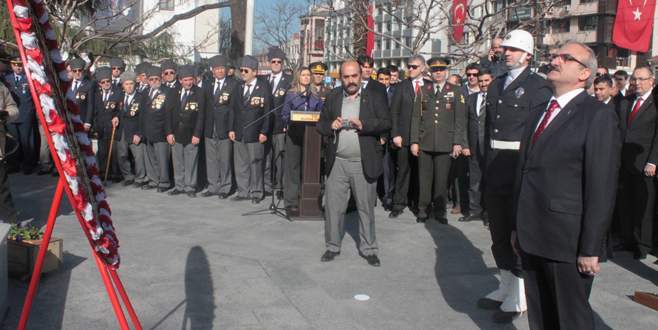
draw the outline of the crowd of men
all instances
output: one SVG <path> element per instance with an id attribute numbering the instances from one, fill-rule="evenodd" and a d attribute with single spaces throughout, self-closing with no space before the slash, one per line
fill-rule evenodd
<path id="1" fill-rule="evenodd" d="M 478 307 L 495 310 L 494 321 L 509 322 L 528 310 L 532 328 L 594 327 L 588 299 L 593 277 L 599 270 L 599 262 L 619 250 L 631 250 L 637 260 L 656 250 L 655 217 L 655 177 L 658 158 L 657 112 L 654 97 L 655 76 L 651 66 L 637 66 L 631 74 L 618 70 L 612 75 L 597 66 L 594 52 L 583 44 L 571 42 L 554 51 L 549 65 L 533 69 L 534 39 L 527 31 L 515 30 L 494 40 L 488 55 L 465 68 L 464 77 L 451 73 L 451 58 L 414 55 L 407 60 L 404 74 L 394 65 L 375 70 L 373 58 L 363 55 L 340 66 L 340 86 L 332 89 L 324 84 L 327 67 L 318 61 L 291 73 L 284 72 L 285 54 L 275 47 L 268 53 L 270 75 L 260 76 L 257 58 L 247 55 L 234 64 L 225 55 L 210 57 L 208 77 L 197 67 L 166 60 L 158 64 L 143 62 L 130 71 L 121 59 L 113 58 L 106 67 L 98 65 L 91 77 L 88 63 L 77 58 L 68 62 L 72 81 L 67 97 L 77 102 L 88 133 L 98 141 L 97 159 L 103 176 L 127 186 L 174 195 L 200 196 L 259 203 L 269 194 L 283 200 L 288 216 L 298 215 L 303 133 L 290 119 L 292 111 L 320 111 L 317 130 L 323 137 L 323 171 L 326 250 L 320 261 L 328 262 L 340 255 L 344 218 L 352 199 L 359 214 L 360 252 L 370 265 L 379 266 L 374 209 L 378 198 L 392 219 L 409 209 L 420 224 L 432 219 L 447 225 L 447 213 L 460 214 L 459 221 L 482 221 L 491 231 L 493 256 L 501 273 L 500 286 L 477 302 Z M 14 165 L 25 173 L 53 174 L 53 165 L 42 135 L 40 145 L 34 109 L 20 61 L 13 60 L 5 82 L 20 109 L 18 118 L 7 124 L 19 146 Z"/>

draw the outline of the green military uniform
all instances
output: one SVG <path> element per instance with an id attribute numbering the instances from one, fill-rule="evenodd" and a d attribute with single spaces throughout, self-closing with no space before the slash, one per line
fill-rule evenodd
<path id="1" fill-rule="evenodd" d="M 326 87 L 323 82 L 321 85 L 317 85 L 314 83 L 312 83 L 312 89 L 313 93 L 317 95 L 323 102 L 326 100 L 326 97 L 331 90 L 331 88 Z M 326 73 L 327 67 L 325 63 L 319 62 L 314 62 L 309 65 L 309 68 L 312 74 L 320 74 L 324 76 Z"/>
<path id="2" fill-rule="evenodd" d="M 419 206 L 418 221 L 422 223 L 428 216 L 428 209 L 433 202 L 434 217 L 441 222 L 445 222 L 447 190 L 447 183 L 451 161 L 451 154 L 454 145 L 466 146 L 466 113 L 465 99 L 458 86 L 445 82 L 441 88 L 437 83 L 426 82 L 415 99 L 411 122 L 410 143 L 419 145 Z M 445 70 L 447 63 L 434 59 L 430 59 L 430 69 L 433 65 Z"/>

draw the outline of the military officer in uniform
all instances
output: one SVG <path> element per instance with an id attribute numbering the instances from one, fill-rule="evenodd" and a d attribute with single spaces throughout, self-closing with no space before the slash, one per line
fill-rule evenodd
<path id="1" fill-rule="evenodd" d="M 13 98 L 19 109 L 19 116 L 13 121 L 9 123 L 8 128 L 9 132 L 17 139 L 20 158 L 20 167 L 24 174 L 30 174 L 35 170 L 37 161 L 36 139 L 37 127 L 35 108 L 30 91 L 27 79 L 24 71 L 22 62 L 19 57 L 15 57 L 10 61 L 12 72 L 5 77 L 5 80 Z"/>
<path id="2" fill-rule="evenodd" d="M 177 78 L 177 67 L 176 63 L 172 60 L 168 59 L 161 63 L 162 77 L 162 87 L 164 87 L 176 90 L 180 89 L 180 84 Z"/>
<path id="3" fill-rule="evenodd" d="M 201 194 L 205 197 L 216 195 L 221 199 L 227 198 L 231 192 L 232 188 L 233 174 L 232 160 L 233 142 L 227 137 L 232 125 L 230 121 L 231 101 L 234 92 L 239 86 L 238 82 L 234 79 L 227 77 L 228 58 L 223 55 L 218 55 L 208 59 L 214 78 L 211 84 L 206 85 L 206 94 L 208 98 L 206 103 L 205 126 L 204 134 L 205 140 L 205 146 L 206 168 L 208 185 L 207 190 Z"/>
<path id="4" fill-rule="evenodd" d="M 492 238 L 492 252 L 497 266 L 501 272 L 501 281 L 497 289 L 478 301 L 479 307 L 487 309 L 495 309 L 494 321 L 501 323 L 510 322 L 526 310 L 525 294 L 520 260 L 511 247 L 511 234 L 514 217 L 513 210 L 513 186 L 515 179 L 515 170 L 518 164 L 520 143 L 528 115 L 534 112 L 544 110 L 552 94 L 550 86 L 544 79 L 530 71 L 529 63 L 534 50 L 534 37 L 524 30 L 514 30 L 507 34 L 502 43 L 505 61 L 509 71 L 493 81 L 487 91 L 485 144 L 484 193 L 484 199 L 489 217 L 489 227 Z"/>
<path id="5" fill-rule="evenodd" d="M 446 212 L 447 192 L 447 182 L 450 168 L 451 160 L 459 156 L 463 147 L 467 145 L 465 138 L 466 121 L 465 100 L 460 88 L 447 82 L 449 59 L 441 57 L 434 57 L 427 62 L 432 76 L 432 83 L 427 82 L 420 90 L 420 96 L 415 98 L 410 131 L 411 153 L 418 158 L 419 178 L 419 210 L 417 216 L 417 222 L 422 223 L 428 219 L 430 205 L 436 220 L 443 224 L 447 224 Z"/>
<path id="6" fill-rule="evenodd" d="M 143 135 L 146 140 L 146 171 L 148 183 L 142 186 L 142 189 L 153 189 L 157 188 L 158 192 L 164 192 L 168 190 L 170 186 L 170 147 L 166 141 L 165 126 L 166 117 L 171 115 L 175 100 L 175 96 L 172 96 L 168 88 L 161 85 L 161 69 L 155 66 L 151 66 L 147 68 L 147 75 L 150 86 L 142 115 L 144 117 L 141 122 Z"/>
<path id="7" fill-rule="evenodd" d="M 179 76 L 181 80 L 181 88 L 176 90 L 177 102 L 173 102 L 171 114 L 165 117 L 165 122 L 167 141 L 172 147 L 172 152 L 175 187 L 167 194 L 176 195 L 184 193 L 191 197 L 196 197 L 196 192 L 198 165 L 198 147 L 203 137 L 205 105 L 206 97 L 205 92 L 195 84 L 195 68 L 191 65 L 184 65 L 179 68 Z"/>
<path id="8" fill-rule="evenodd" d="M 111 69 L 106 67 L 101 67 L 96 70 L 95 75 L 98 87 L 92 95 L 92 100 L 88 103 L 87 118 L 86 123 L 90 123 L 98 138 L 98 145 L 97 158 L 100 172 L 105 176 L 116 182 L 120 181 L 120 177 L 118 169 L 118 164 L 116 154 L 116 145 L 111 142 L 113 128 L 117 127 L 118 123 L 118 109 L 121 98 L 120 92 L 115 91 L 112 86 L 112 76 Z M 107 166 L 107 162 L 110 152 L 116 156 L 111 158 L 109 168 Z M 105 173 L 106 168 L 110 170 L 109 173 Z M 109 149 L 112 144 L 112 150 Z"/>
<path id="9" fill-rule="evenodd" d="M 324 80 L 327 68 L 326 64 L 319 62 L 314 62 L 309 65 L 312 75 L 312 92 L 320 98 L 324 102 L 328 94 L 331 89 L 325 86 Z"/>
<path id="10" fill-rule="evenodd" d="M 255 121 L 270 110 L 271 98 L 271 93 L 268 82 L 257 79 L 258 61 L 254 56 L 246 55 L 240 60 L 240 73 L 242 81 L 240 87 L 235 89 L 231 97 L 231 111 L 232 127 L 229 133 L 229 137 L 234 143 L 235 171 L 237 186 L 237 195 L 231 199 L 235 201 L 251 199 L 254 204 L 260 203 L 263 198 L 263 170 L 264 144 L 267 140 L 267 135 L 270 129 L 270 122 L 267 118 Z"/>
<path id="11" fill-rule="evenodd" d="M 265 163 L 266 163 L 264 176 L 265 188 L 265 193 L 272 193 L 277 190 L 280 198 L 283 195 L 281 190 L 283 182 L 283 175 L 284 171 L 283 166 L 284 162 L 285 134 L 283 121 L 281 115 L 281 109 L 284 102 L 286 92 L 290 87 L 293 78 L 282 71 L 283 65 L 286 58 L 285 54 L 280 48 L 271 48 L 268 54 L 268 58 L 270 62 L 271 73 L 267 78 L 271 88 L 272 98 L 271 109 L 278 108 L 274 113 L 270 115 L 271 121 L 272 134 L 269 142 L 266 146 L 265 155 Z M 274 171 L 274 176 L 272 179 L 272 171 Z M 268 154 L 273 151 L 273 155 Z"/>
<path id="12" fill-rule="evenodd" d="M 118 58 L 110 58 L 110 66 L 112 74 L 112 88 L 117 92 L 122 92 L 122 86 L 121 75 L 125 70 L 125 63 L 122 59 Z"/>
<path id="13" fill-rule="evenodd" d="M 127 71 L 121 74 L 121 80 L 123 89 L 118 112 L 119 122 L 116 133 L 117 157 L 119 168 L 124 179 L 123 185 L 128 186 L 134 184 L 135 187 L 140 187 L 147 183 L 146 172 L 145 153 L 145 149 L 143 141 L 143 136 L 140 130 L 140 122 L 144 108 L 145 100 L 147 95 L 136 92 L 136 75 L 131 72 Z M 134 172 L 132 171 L 130 157 L 131 153 L 134 160 Z"/>

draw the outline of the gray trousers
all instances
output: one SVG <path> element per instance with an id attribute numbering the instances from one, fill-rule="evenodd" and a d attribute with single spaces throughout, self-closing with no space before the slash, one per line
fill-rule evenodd
<path id="1" fill-rule="evenodd" d="M 170 160 L 170 147 L 168 143 L 164 142 L 156 142 L 146 144 L 146 174 L 150 185 L 162 188 L 169 188 L 170 186 L 169 178 L 170 174 L 169 168 Z"/>
<path id="2" fill-rule="evenodd" d="M 265 154 L 265 161 L 264 182 L 265 192 L 272 193 L 273 189 L 280 189 L 282 188 L 284 172 L 283 166 L 284 162 L 283 160 L 284 156 L 286 133 L 279 133 L 271 135 L 271 143 L 266 145 Z M 272 182 L 271 171 L 275 171 L 274 176 L 274 182 Z M 272 163 L 272 157 L 274 157 L 274 166 Z M 269 153 L 274 152 L 273 156 Z"/>
<path id="3" fill-rule="evenodd" d="M 198 165 L 198 145 L 191 144 L 184 145 L 180 143 L 175 143 L 172 149 L 173 166 L 174 172 L 175 189 L 180 191 L 191 192 L 196 192 Z"/>
<path id="4" fill-rule="evenodd" d="M 228 139 L 205 138 L 205 147 L 206 167 L 208 186 L 208 191 L 215 194 L 223 193 L 228 194 L 230 193 L 232 186 L 233 169 L 232 168 L 232 141 Z"/>
<path id="5" fill-rule="evenodd" d="M 116 142 L 117 146 L 117 158 L 120 171 L 125 180 L 133 180 L 136 182 L 141 183 L 146 181 L 146 173 L 145 148 L 143 143 L 136 145 L 132 143 L 132 137 L 127 137 L 123 134 L 121 140 Z M 133 156 L 135 168 L 134 175 L 131 167 L 130 154 Z"/>
<path id="6" fill-rule="evenodd" d="M 258 142 L 252 143 L 244 143 L 236 141 L 234 145 L 235 172 L 237 187 L 237 195 L 240 197 L 263 198 L 263 169 L 264 145 Z"/>
<path id="7" fill-rule="evenodd" d="M 42 125 L 39 123 L 38 128 L 39 126 L 40 141 L 39 156 L 40 170 L 45 171 L 50 171 L 54 169 L 54 165 L 51 156 L 49 146 L 48 146 L 46 134 Z"/>
<path id="8" fill-rule="evenodd" d="M 363 173 L 361 161 L 349 161 L 337 157 L 326 182 L 325 191 L 326 200 L 325 207 L 325 241 L 327 250 L 334 252 L 339 252 L 341 248 L 341 242 L 344 235 L 344 218 L 351 192 L 354 197 L 359 215 L 359 251 L 365 256 L 376 255 L 378 250 L 375 233 L 375 220 L 374 207 L 377 199 L 376 182 L 371 183 L 367 182 Z"/>

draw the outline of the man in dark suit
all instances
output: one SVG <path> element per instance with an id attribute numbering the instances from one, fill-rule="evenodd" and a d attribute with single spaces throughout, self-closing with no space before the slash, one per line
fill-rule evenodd
<path id="1" fill-rule="evenodd" d="M 633 99 L 625 98 L 621 100 L 618 109 L 623 142 L 621 171 L 620 175 L 621 183 L 619 194 L 621 225 L 622 237 L 627 248 L 633 250 L 635 259 L 644 259 L 652 247 L 653 230 L 655 211 L 655 199 L 656 195 L 654 178 L 656 174 L 656 164 L 658 164 L 658 132 L 656 125 L 658 118 L 653 92 L 655 78 L 652 68 L 648 66 L 639 66 L 634 70 L 632 78 L 636 81 L 635 95 Z"/>
<path id="2" fill-rule="evenodd" d="M 520 260 L 513 251 L 510 241 L 513 218 L 513 188 L 515 177 L 513 169 L 517 167 L 522 134 L 529 114 L 536 108 L 545 106 L 551 95 L 551 89 L 546 80 L 530 71 L 529 62 L 534 51 L 534 38 L 529 32 L 521 30 L 512 30 L 505 38 L 502 45 L 505 49 L 504 56 L 509 69 L 507 73 L 493 81 L 487 92 L 485 144 L 487 148 L 485 152 L 485 167 L 483 179 L 484 189 L 484 201 L 487 206 L 489 224 L 492 240 L 492 253 L 501 274 L 499 287 L 478 301 L 478 307 L 496 310 L 494 321 L 501 323 L 511 322 L 526 310 L 526 305 Z"/>
<path id="3" fill-rule="evenodd" d="M 160 87 L 167 88 L 177 90 L 181 88 L 177 75 L 177 66 L 175 62 L 171 59 L 167 59 L 161 63 L 160 67 L 162 72 L 162 86 Z"/>
<path id="4" fill-rule="evenodd" d="M 118 108 L 119 116 L 119 121 L 116 133 L 117 157 L 119 169 L 124 179 L 123 186 L 133 185 L 140 187 L 147 183 L 146 172 L 145 150 L 143 140 L 143 135 L 140 129 L 140 122 L 144 108 L 145 101 L 147 95 L 136 92 L 136 76 L 133 72 L 127 71 L 120 76 L 123 90 L 120 97 L 121 101 Z M 130 157 L 131 153 L 134 161 L 134 171 L 132 170 Z"/>
<path id="5" fill-rule="evenodd" d="M 446 210 L 448 178 L 451 162 L 461 154 L 462 148 L 466 146 L 466 122 L 465 99 L 460 90 L 459 86 L 447 82 L 449 59 L 441 57 L 431 58 L 427 63 L 432 73 L 433 82 L 424 85 L 414 103 L 410 133 L 411 153 L 418 158 L 419 184 L 419 197 L 417 222 L 423 223 L 428 219 L 430 204 L 435 219 L 442 224 L 447 224 Z"/>
<path id="6" fill-rule="evenodd" d="M 22 62 L 19 57 L 15 57 L 10 61 L 12 72 L 4 77 L 13 98 L 19 109 L 19 116 L 13 121 L 8 124 L 8 130 L 16 139 L 18 143 L 18 153 L 20 164 L 20 168 L 24 174 L 30 174 L 35 170 L 37 163 L 37 154 L 36 143 L 37 125 L 35 107 L 30 91 L 27 79 L 24 71 Z"/>
<path id="7" fill-rule="evenodd" d="M 203 197 L 218 195 L 220 199 L 226 199 L 232 191 L 233 172 L 232 161 L 233 143 L 228 137 L 228 133 L 231 127 L 230 116 L 231 109 L 230 104 L 234 91 L 240 85 L 237 81 L 226 76 L 226 68 L 230 60 L 225 55 L 216 55 L 209 60 L 214 79 L 210 84 L 206 85 L 206 94 L 208 98 L 206 102 L 205 128 L 204 132 L 205 140 L 205 152 L 208 187 L 206 191 L 202 193 Z"/>
<path id="8" fill-rule="evenodd" d="M 380 266 L 380 261 L 377 255 L 378 250 L 376 240 L 374 223 L 375 219 L 374 206 L 376 199 L 376 180 L 383 173 L 382 159 L 383 151 L 378 139 L 390 129 L 391 122 L 385 95 L 373 89 L 361 89 L 361 70 L 358 62 L 346 61 L 341 66 L 340 72 L 342 83 L 342 88 L 336 88 L 329 93 L 317 126 L 318 131 L 329 140 L 326 150 L 326 169 L 328 176 L 325 187 L 325 238 L 326 250 L 320 260 L 324 262 L 330 261 L 340 254 L 341 242 L 344 232 L 344 218 L 350 194 L 354 196 L 359 214 L 360 229 L 360 252 L 371 266 Z"/>
<path id="9" fill-rule="evenodd" d="M 240 62 L 240 73 L 242 82 L 239 88 L 234 89 L 234 93 L 231 97 L 231 119 L 232 125 L 228 136 L 234 143 L 235 172 L 237 187 L 237 195 L 231 199 L 237 201 L 251 199 L 254 204 L 260 203 L 264 196 L 263 192 L 264 184 L 263 178 L 264 144 L 267 140 L 267 135 L 270 130 L 270 122 L 267 118 L 255 121 L 270 110 L 271 100 L 271 93 L 268 82 L 257 80 L 258 60 L 250 55 L 245 55 Z"/>
<path id="10" fill-rule="evenodd" d="M 292 82 L 292 77 L 285 74 L 282 70 L 284 62 L 286 58 L 285 53 L 277 47 L 269 49 L 268 56 L 270 63 L 271 74 L 267 77 L 270 87 L 272 100 L 271 109 L 278 108 L 268 118 L 272 129 L 269 141 L 265 145 L 265 156 L 264 189 L 267 194 L 274 193 L 276 190 L 282 198 L 283 170 L 283 161 L 285 145 L 285 137 L 284 126 L 281 114 L 281 110 L 286 94 Z M 274 171 L 274 176 L 272 179 L 272 171 Z"/>
<path id="11" fill-rule="evenodd" d="M 195 68 L 191 65 L 184 65 L 179 68 L 179 76 L 181 80 L 181 88 L 177 90 L 175 94 L 178 102 L 174 102 L 171 114 L 165 117 L 165 125 L 168 143 L 172 146 L 172 153 L 175 187 L 167 194 L 174 195 L 185 193 L 189 197 L 196 197 L 196 192 L 199 152 L 198 147 L 203 137 L 206 94 L 202 89 L 195 85 Z"/>
<path id="12" fill-rule="evenodd" d="M 98 141 L 98 146 L 97 157 L 100 173 L 115 182 L 121 181 L 116 154 L 117 154 L 117 147 L 115 143 L 111 142 L 113 129 L 118 126 L 119 103 L 121 102 L 121 93 L 114 90 L 112 84 L 110 67 L 101 67 L 96 70 L 95 75 L 98 86 L 92 95 L 92 99 L 88 102 L 87 117 L 85 122 L 91 124 L 91 127 L 97 135 Z M 115 156 L 110 159 L 110 165 L 108 168 L 107 163 L 110 151 Z M 107 168 L 110 173 L 105 173 Z M 115 136 L 115 142 L 117 137 Z"/>
<path id="13" fill-rule="evenodd" d="M 388 132 L 379 139 L 384 149 L 384 172 L 378 181 L 378 194 L 385 210 L 390 211 L 392 206 L 395 183 L 395 163 L 393 157 L 393 153 L 392 146 L 390 144 L 390 132 Z M 377 72 L 377 80 L 386 87 L 386 93 L 389 109 L 394 95 L 395 86 L 391 85 L 391 71 L 387 68 L 380 68 Z"/>
<path id="14" fill-rule="evenodd" d="M 468 157 L 469 163 L 469 208 L 471 215 L 461 217 L 458 221 L 465 221 L 482 220 L 486 223 L 484 212 L 482 205 L 482 192 L 481 188 L 482 174 L 484 163 L 484 155 L 486 148 L 484 143 L 486 115 L 486 106 L 487 92 L 489 85 L 493 80 L 493 75 L 489 69 L 481 69 L 478 74 L 479 92 L 469 95 L 467 99 L 467 129 L 468 145 L 463 151 L 463 155 Z"/>
<path id="15" fill-rule="evenodd" d="M 575 42 L 568 42 L 556 52 L 551 62 L 553 67 L 547 76 L 555 91 L 547 107 L 538 106 L 532 110 L 523 135 L 515 192 L 515 231 L 511 235 L 517 251 L 522 256 L 530 329 L 594 329 L 594 316 L 588 301 L 594 276 L 599 272 L 599 255 L 604 237 L 611 219 L 615 197 L 621 143 L 618 127 L 618 120 L 612 108 L 587 95 L 584 89 L 591 85 L 596 67 L 596 55 L 588 46 Z"/>
<path id="16" fill-rule="evenodd" d="M 141 122 L 143 134 L 146 140 L 146 173 L 149 182 L 141 187 L 146 190 L 157 188 L 158 192 L 166 192 L 170 187 L 170 173 L 171 149 L 166 140 L 166 129 L 165 127 L 166 117 L 171 115 L 174 104 L 174 102 L 179 102 L 169 89 L 161 85 L 161 68 L 154 66 L 147 67 L 147 75 L 150 87 L 148 91 L 143 118 Z"/>
<path id="17" fill-rule="evenodd" d="M 112 74 L 112 87 L 116 92 L 120 93 L 122 90 L 122 84 L 121 75 L 125 70 L 125 62 L 120 58 L 111 58 L 109 62 Z"/>
<path id="18" fill-rule="evenodd" d="M 425 60 L 422 55 L 414 55 L 408 60 L 407 65 L 409 72 L 408 78 L 399 83 L 396 87 L 391 106 L 392 126 L 391 133 L 393 146 L 397 148 L 396 157 L 398 170 L 396 176 L 396 181 L 395 185 L 392 209 L 389 215 L 390 218 L 395 218 L 399 216 L 407 206 L 412 207 L 417 206 L 417 183 L 410 185 L 411 178 L 416 176 L 417 162 L 417 158 L 412 156 L 409 149 L 410 143 L 410 137 L 411 117 L 414 101 L 421 88 L 426 84 L 431 82 L 423 78 L 426 65 Z"/>

